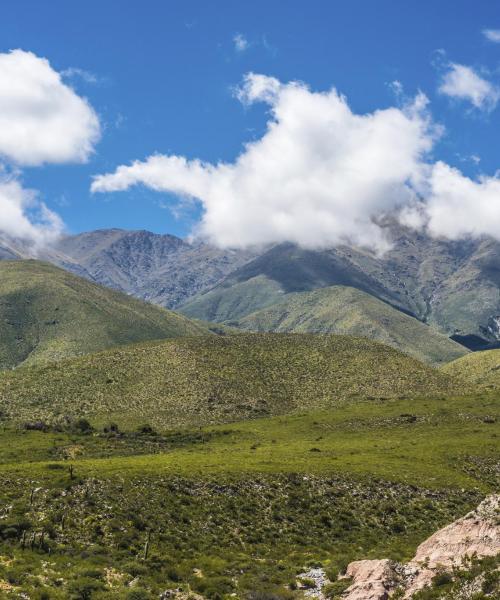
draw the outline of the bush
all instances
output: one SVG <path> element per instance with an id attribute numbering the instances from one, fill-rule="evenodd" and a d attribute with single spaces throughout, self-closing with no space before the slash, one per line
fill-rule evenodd
<path id="1" fill-rule="evenodd" d="M 148 435 L 156 435 L 156 432 L 151 425 L 147 424 L 144 424 L 137 428 L 138 433 Z"/>
<path id="2" fill-rule="evenodd" d="M 328 598 L 331 599 L 335 598 L 343 593 L 352 583 L 352 579 L 346 578 L 347 579 L 342 579 L 332 583 L 325 585 L 322 589 L 323 594 Z"/>
<path id="3" fill-rule="evenodd" d="M 97 580 L 92 578 L 82 577 L 71 582 L 68 586 L 68 598 L 72 600 L 91 600 L 94 592 L 102 591 L 104 587 L 103 582 Z"/>
<path id="4" fill-rule="evenodd" d="M 87 419 L 83 418 L 79 418 L 74 424 L 73 428 L 80 433 L 90 433 L 93 429 L 90 423 Z"/>
<path id="5" fill-rule="evenodd" d="M 141 589 L 138 589 L 131 591 L 127 594 L 126 599 L 129 600 L 147 600 L 151 597 L 149 593 L 145 590 Z"/>
<path id="6" fill-rule="evenodd" d="M 440 573 L 439 573 L 433 577 L 432 582 L 435 587 L 440 587 L 452 583 L 453 579 L 450 573 L 444 572 Z"/>

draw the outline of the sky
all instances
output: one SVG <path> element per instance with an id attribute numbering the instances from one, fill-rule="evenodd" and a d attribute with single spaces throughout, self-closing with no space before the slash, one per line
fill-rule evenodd
<path id="1" fill-rule="evenodd" d="M 500 237 L 500 142 L 500 5 L 489 1 L 287 0 L 248 1 L 88 0 L 84 2 L 3 0 L 0 21 L 0 231 L 42 243 L 61 233 L 115 227 L 204 237 L 223 247 L 291 240 L 307 247 L 327 246 L 348 240 L 383 252 L 387 245 L 376 218 L 393 213 L 406 224 L 455 239 L 486 234 Z"/>

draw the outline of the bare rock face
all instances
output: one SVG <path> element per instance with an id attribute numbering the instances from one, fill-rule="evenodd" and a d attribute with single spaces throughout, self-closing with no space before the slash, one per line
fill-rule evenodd
<path id="1" fill-rule="evenodd" d="M 500 552 L 500 495 L 493 495 L 486 498 L 476 509 L 444 528 L 435 533 L 418 547 L 416 554 L 409 565 L 418 571 L 407 589 L 406 598 L 411 598 L 412 594 L 429 584 L 438 570 L 449 570 L 454 566 L 459 566 L 467 558 L 475 555 L 479 557 L 494 556 Z"/>
<path id="2" fill-rule="evenodd" d="M 343 598 L 350 600 L 385 600 L 389 598 L 390 591 L 394 589 L 399 579 L 397 571 L 397 566 L 394 562 L 387 559 L 380 560 L 362 560 L 353 562 L 349 564 L 345 576 L 353 579 L 353 583 L 344 593 Z"/>
<path id="3" fill-rule="evenodd" d="M 455 566 L 460 566 L 468 558 L 475 556 L 479 558 L 497 555 L 500 551 L 500 495 L 490 495 L 475 510 L 435 533 L 418 547 L 415 557 L 408 564 L 403 565 L 387 560 L 364 560 L 350 563 L 345 576 L 353 579 L 353 583 L 342 595 L 343 600 L 388 600 L 396 588 L 403 588 L 405 599 L 411 599 L 415 593 L 431 583 L 434 576 L 441 571 L 449 571 Z"/>

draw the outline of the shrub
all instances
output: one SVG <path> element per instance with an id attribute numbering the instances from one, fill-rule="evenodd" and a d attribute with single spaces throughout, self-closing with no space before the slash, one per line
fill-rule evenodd
<path id="1" fill-rule="evenodd" d="M 435 587 L 439 587 L 452 583 L 453 580 L 451 574 L 446 572 L 441 572 L 443 573 L 439 573 L 433 577 L 432 582 Z"/>
<path id="2" fill-rule="evenodd" d="M 92 578 L 85 577 L 81 577 L 71 582 L 68 586 L 68 598 L 72 600 L 91 600 L 94 592 L 102 591 L 104 587 L 102 582 Z"/>
<path id="3" fill-rule="evenodd" d="M 145 590 L 141 589 L 136 589 L 129 592 L 126 597 L 127 600 L 147 600 L 151 597 L 149 593 Z"/>
<path id="4" fill-rule="evenodd" d="M 342 579 L 332 583 L 323 586 L 322 591 L 325 596 L 330 599 L 336 598 L 336 597 L 341 595 L 352 583 L 352 579 L 346 578 L 347 579 Z"/>
<path id="5" fill-rule="evenodd" d="M 74 424 L 73 428 L 77 431 L 81 433 L 90 433 L 93 429 L 90 423 L 87 419 L 83 418 L 79 418 Z"/>

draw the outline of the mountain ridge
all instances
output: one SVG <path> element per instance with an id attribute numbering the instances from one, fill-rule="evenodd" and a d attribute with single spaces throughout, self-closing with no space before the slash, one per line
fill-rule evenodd
<path id="1" fill-rule="evenodd" d="M 317 250 L 303 249 L 291 244 L 279 244 L 245 250 L 216 248 L 203 242 L 192 243 L 169 234 L 157 234 L 142 230 L 105 229 L 63 237 L 51 247 L 35 252 L 23 243 L 0 239 L 0 258 L 41 258 L 91 280 L 161 306 L 178 309 L 188 316 L 221 322 L 240 319 L 251 313 L 281 301 L 286 293 L 309 291 L 334 285 L 345 285 L 358 289 L 427 324 L 439 332 L 474 350 L 495 347 L 500 341 L 500 244 L 491 238 L 459 241 L 436 238 L 389 221 L 385 225 L 392 248 L 380 256 L 366 249 L 342 245 L 335 248 Z"/>

